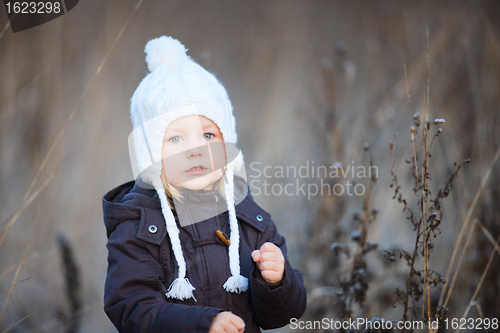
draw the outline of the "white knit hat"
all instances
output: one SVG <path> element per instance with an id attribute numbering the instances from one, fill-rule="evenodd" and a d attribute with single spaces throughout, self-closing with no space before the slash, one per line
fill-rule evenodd
<path id="1" fill-rule="evenodd" d="M 248 279 L 240 274 L 239 253 L 239 232 L 235 209 L 234 187 L 234 174 L 244 175 L 243 156 L 240 150 L 234 149 L 237 139 L 232 108 L 226 91 L 213 74 L 209 73 L 187 55 L 184 45 L 171 37 L 163 36 L 149 41 L 145 46 L 146 60 L 150 73 L 142 80 L 131 99 L 131 118 L 134 129 L 129 137 L 130 154 L 134 176 L 144 184 L 152 186 L 158 193 L 167 230 L 178 267 L 178 276 L 169 287 L 166 296 L 182 300 L 193 297 L 194 288 L 186 276 L 186 265 L 179 237 L 179 231 L 173 214 L 168 203 L 164 187 L 160 177 L 162 168 L 162 147 L 165 130 L 172 121 L 185 116 L 198 115 L 204 116 L 213 121 L 220 128 L 226 147 L 226 157 L 227 163 L 225 175 L 224 190 L 229 213 L 230 229 L 229 262 L 231 275 L 222 287 L 227 291 L 239 293 L 248 289 Z M 240 201 L 246 194 L 235 199 Z"/>

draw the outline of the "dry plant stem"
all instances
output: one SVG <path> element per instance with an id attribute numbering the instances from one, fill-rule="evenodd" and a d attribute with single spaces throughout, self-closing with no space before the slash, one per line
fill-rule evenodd
<path id="1" fill-rule="evenodd" d="M 366 195 L 363 200 L 364 210 L 364 217 L 362 222 L 362 226 L 357 249 L 353 259 L 351 272 L 350 273 L 350 285 L 352 286 L 355 284 L 356 272 L 359 267 L 359 262 L 363 260 L 360 256 L 362 257 L 364 252 L 367 235 L 368 223 L 369 223 L 371 211 L 370 206 L 370 199 L 372 190 L 375 182 L 374 178 L 370 177 L 369 187 Z M 344 302 L 346 309 L 350 309 L 353 299 L 352 295 L 348 295 Z M 325 289 L 327 293 L 322 293 L 325 295 L 329 295 L 331 292 L 331 296 L 337 295 L 334 288 L 330 289 Z M 372 157 L 373 156 L 369 155 L 369 166 L 373 165 L 372 161 Z M 313 292 L 313 293 L 317 292 L 317 287 Z M 342 313 L 342 319 L 345 319 Z"/>
<path id="2" fill-rule="evenodd" d="M 3 277 L 4 277 L 11 273 L 16 267 L 13 265 L 9 267 L 2 272 L 2 274 L 0 274 L 0 282 L 2 281 Z"/>
<path id="3" fill-rule="evenodd" d="M 7 106 L 7 107 L 2 113 L 0 119 L 3 125 L 7 125 L 7 119 L 10 115 L 11 113 L 14 109 L 14 105 L 15 105 L 17 101 L 21 100 L 22 98 L 26 93 L 28 91 L 39 81 L 48 73 L 49 73 L 52 67 L 51 65 L 46 65 L 42 70 L 33 77 L 29 84 L 24 87 L 19 93 L 17 98 Z"/>
<path id="4" fill-rule="evenodd" d="M 393 181 L 395 186 L 395 198 L 399 194 L 401 195 L 399 191 L 399 187 L 397 177 L 395 172 L 394 149 L 394 137 L 391 141 L 391 155 L 392 167 L 391 172 L 393 177 Z M 417 234 L 421 233 L 420 232 L 420 224 L 417 224 L 414 219 L 414 215 L 412 210 L 406 205 L 406 200 L 401 200 L 404 206 L 410 213 L 410 217 L 413 225 L 417 227 Z M 409 279 L 408 283 L 408 287 L 406 288 L 404 314 L 403 318 L 406 320 L 407 319 L 408 301 L 410 281 Z M 415 256 L 416 251 L 414 251 L 410 270 L 411 274 L 414 270 L 414 266 Z"/>
<path id="5" fill-rule="evenodd" d="M 414 267 L 416 254 L 418 250 L 418 242 L 420 234 L 420 229 L 422 221 L 422 213 L 421 215 L 418 224 L 417 230 L 417 234 L 413 256 L 406 290 L 405 297 L 404 319 L 407 319 L 406 315 L 407 313 L 408 307 L 409 291 L 411 287 L 411 283 L 413 275 L 415 271 Z M 415 139 L 413 131 L 411 136 L 413 151 L 413 159 L 414 175 L 415 181 L 417 186 L 419 186 L 419 180 L 417 164 L 416 152 Z M 409 99 L 409 95 L 408 84 L 406 73 L 406 65 L 405 68 L 405 77 L 407 89 L 407 94 L 408 104 L 410 103 Z M 422 199 L 420 205 L 420 210 L 422 211 Z M 424 114 L 425 117 L 425 111 Z"/>
<path id="6" fill-rule="evenodd" d="M 488 33 L 488 36 L 492 45 L 493 45 L 494 52 L 496 56 L 498 61 L 500 61 L 500 44 L 497 37 L 495 32 L 492 27 L 492 24 L 487 20 L 483 20 L 483 22 L 485 26 Z"/>
<path id="7" fill-rule="evenodd" d="M 26 319 L 34 313 L 30 313 L 32 314 L 29 314 L 22 318 L 16 322 L 10 325 L 7 329 L 2 332 L 2 333 L 6 333 L 7 332 L 14 327 Z"/>
<path id="8" fill-rule="evenodd" d="M 427 110 L 428 108 L 429 99 L 430 93 L 430 63 L 429 44 L 429 36 L 428 25 L 426 28 L 426 44 L 427 48 L 426 52 L 427 60 L 427 101 Z"/>
<path id="9" fill-rule="evenodd" d="M 429 205 L 428 200 L 427 180 L 428 174 L 428 165 L 429 151 L 430 147 L 427 147 L 427 124 L 425 121 L 428 110 L 430 86 L 430 62 L 429 55 L 428 28 L 427 31 L 427 85 L 426 95 L 424 95 L 424 115 L 423 113 L 424 124 L 422 128 L 421 156 L 426 156 L 422 164 L 422 169 L 420 175 L 422 178 L 421 182 L 418 172 L 415 139 L 415 132 L 412 127 L 411 137 L 413 149 L 413 161 L 415 184 L 416 191 L 420 190 L 420 198 L 419 202 L 420 216 L 417 227 L 417 234 L 408 282 L 406 290 L 405 301 L 404 318 L 406 319 L 407 309 L 408 311 L 409 294 L 412 278 L 415 272 L 414 267 L 420 236 L 423 237 L 424 270 L 426 285 L 426 289 L 427 293 L 423 293 L 422 308 L 422 320 L 425 316 L 425 301 L 427 297 L 427 315 L 430 319 L 430 294 L 429 271 L 429 247 L 428 241 L 429 235 L 428 228 L 427 213 Z M 406 65 L 404 65 L 408 105 L 408 111 L 411 116 L 410 109 L 409 92 Z M 425 225 L 421 235 L 420 232 L 422 225 L 422 221 Z"/>
<path id="10" fill-rule="evenodd" d="M 428 150 L 430 151 L 431 148 L 433 144 L 434 140 L 438 135 L 438 133 L 436 133 L 433 137 L 429 146 Z"/>
<path id="11" fill-rule="evenodd" d="M 449 291 L 446 299 L 444 302 L 445 307 L 448 303 L 450 297 L 453 290 L 456 279 L 457 279 L 459 270 L 464 257 L 467 251 L 468 246 L 471 239 L 472 233 L 473 235 L 473 230 L 476 224 L 479 223 L 478 219 L 475 219 L 473 224 L 471 225 L 468 236 L 461 254 L 455 273 L 452 281 L 450 285 Z"/>
<path id="12" fill-rule="evenodd" d="M 447 21 L 448 27 L 447 29 L 441 29 L 434 35 L 429 48 L 432 52 L 430 54 L 430 58 L 434 58 L 438 54 L 441 49 L 439 46 L 444 45 L 447 41 L 449 37 L 449 29 L 457 29 L 457 22 L 454 20 Z M 424 71 L 424 69 L 420 62 L 417 62 L 410 71 L 410 75 L 416 78 L 421 76 Z M 388 95 L 380 105 L 377 110 L 372 115 L 371 121 L 373 121 L 375 116 L 381 113 L 386 109 L 390 102 L 390 95 Z M 400 87 L 403 83 L 403 79 L 400 79 L 394 86 Z M 426 55 L 423 52 L 422 55 Z"/>
<path id="13" fill-rule="evenodd" d="M 408 308 L 409 291 L 411 288 L 411 283 L 413 275 L 415 271 L 414 267 L 415 263 L 416 254 L 418 251 L 418 242 L 420 235 L 420 231 L 422 219 L 422 217 L 421 217 L 418 223 L 417 230 L 417 234 L 412 260 L 409 277 L 408 280 L 408 284 L 406 290 L 405 300 L 404 317 L 405 321 L 407 319 L 406 315 Z M 416 180 L 416 181 L 418 185 L 418 170 L 416 164 L 416 149 L 414 139 L 412 136 L 413 151 L 414 155 L 413 159 L 413 163 L 415 171 L 414 176 Z M 405 331 L 404 329 L 403 332 Z"/>
<path id="14" fill-rule="evenodd" d="M 467 229 L 473 211 L 490 175 L 494 165 L 498 159 L 500 155 L 500 148 L 499 146 L 484 175 L 480 185 L 470 206 L 463 224 L 456 242 L 454 248 L 451 259 L 446 272 L 445 281 L 448 281 L 450 276 L 451 272 L 458 250 L 462 238 L 465 230 Z M 444 284 L 441 293 L 438 305 L 442 305 L 447 288 L 447 284 Z"/>
<path id="15" fill-rule="evenodd" d="M 5 313 L 4 313 L 11 295 L 20 272 L 22 266 L 23 266 L 25 259 L 30 247 L 30 245 L 28 245 L 19 264 L 13 279 L 3 306 L 1 311 L 0 312 L 0 322 L 2 322 L 5 317 Z"/>
<path id="16" fill-rule="evenodd" d="M 475 299 L 480 289 L 493 260 L 496 251 L 495 247 L 492 251 L 490 256 L 486 267 L 482 275 L 479 283 L 463 315 L 462 318 L 466 318 L 471 306 L 472 306 Z M 500 235 L 499 235 L 496 242 L 495 243 L 497 246 L 500 241 Z M 456 331 L 456 333 L 460 332 L 460 326 Z"/>
<path id="17" fill-rule="evenodd" d="M 365 242 L 367 226 L 370 212 L 369 209 L 369 204 L 370 196 L 374 181 L 371 177 L 369 186 L 364 202 L 365 211 L 364 218 L 362 226 L 362 230 L 359 241 L 358 246 L 356 253 L 354 257 L 353 266 L 353 271 L 356 266 L 357 261 L 360 254 L 364 246 Z"/>
<path id="18" fill-rule="evenodd" d="M 427 148 L 427 136 L 428 132 L 427 125 L 423 125 L 423 130 L 424 136 L 425 158 L 423 166 L 424 171 L 423 174 L 423 178 L 425 193 L 426 205 L 423 217 L 425 221 L 426 225 L 426 235 L 424 238 L 426 250 L 425 263 L 426 274 L 427 296 L 427 303 L 428 317 L 430 321 L 431 315 L 430 294 L 429 271 L 429 255 L 428 240 L 429 234 L 427 230 L 428 226 L 428 221 L 427 217 L 428 207 L 429 206 L 428 201 L 429 200 L 427 188 L 428 162 L 430 148 L 431 147 Z M 424 108 L 424 118 L 426 117 L 426 113 L 429 113 L 430 85 L 430 67 L 429 44 L 429 36 L 428 25 L 426 28 L 427 57 L 427 87 L 426 104 L 426 108 Z"/>
<path id="19" fill-rule="evenodd" d="M 408 279 L 408 285 L 406 289 L 405 304 L 404 315 L 404 319 L 407 320 L 406 314 L 408 309 L 408 303 L 409 291 L 411 287 L 411 279 L 413 275 L 414 271 L 415 273 L 414 265 L 416 254 L 418 250 L 418 240 L 420 232 L 420 228 L 421 224 L 419 222 L 417 229 L 417 241 L 416 241 L 414 250 L 412 258 L 412 263 L 410 269 L 410 275 Z"/>
<path id="20" fill-rule="evenodd" d="M 56 318 L 55 319 L 51 319 L 41 323 L 39 323 L 37 327 L 33 327 L 23 332 L 26 333 L 35 333 L 46 332 L 52 329 L 50 332 L 58 332 L 55 328 L 61 325 L 60 319 Z M 100 309 L 102 302 L 100 299 L 83 308 L 75 314 L 78 316 L 82 316 L 87 313 L 91 311 L 96 309 Z"/>
<path id="21" fill-rule="evenodd" d="M 421 189 L 420 204 L 420 213 L 421 219 L 424 223 L 423 238 L 424 266 L 424 274 L 426 278 L 427 295 L 423 292 L 422 309 L 422 321 L 425 313 L 425 301 L 427 296 L 428 306 L 428 312 L 429 310 L 428 318 L 430 318 L 430 296 L 429 285 L 428 256 L 429 258 L 428 249 L 428 223 L 426 214 L 428 207 L 426 187 L 427 171 L 428 152 L 426 139 L 427 137 L 427 124 L 422 125 L 422 135 L 421 156 L 425 154 L 425 159 L 422 165 L 422 169 L 421 173 L 422 179 L 422 185 L 418 180 L 417 176 L 417 183 Z M 426 100 L 427 96 L 424 96 L 424 111 L 423 118 L 426 119 L 426 107 L 427 105 Z M 427 206 L 424 208 L 424 201 Z M 417 243 L 419 238 L 417 235 Z"/>
<path id="22" fill-rule="evenodd" d="M 500 247 L 495 241 L 491 234 L 478 219 L 477 222 L 480 227 L 485 235 L 492 244 L 494 247 L 494 248 L 498 253 L 500 256 Z"/>
<path id="23" fill-rule="evenodd" d="M 6 317 L 6 316 L 14 304 L 18 297 L 20 293 L 21 292 L 18 292 L 7 309 L 5 312 L 4 317 Z"/>
<path id="24" fill-rule="evenodd" d="M 399 186 L 397 180 L 397 178 L 395 172 L 394 151 L 393 146 L 391 146 L 392 169 L 392 173 L 396 187 L 396 191 L 399 191 Z M 416 226 L 417 224 L 415 220 L 414 221 L 414 216 L 413 212 L 407 205 L 405 199 L 403 202 L 405 209 L 409 211 L 411 216 L 412 224 Z M 406 64 L 404 64 L 405 78 L 406 87 L 408 104 L 409 104 L 409 93 L 408 82 L 407 77 Z M 411 119 L 410 109 L 409 107 L 408 110 Z"/>
<path id="25" fill-rule="evenodd" d="M 427 240 L 427 223 L 426 223 L 424 228 L 423 235 L 424 245 L 423 249 L 424 255 L 424 274 L 426 277 L 426 281 L 427 291 L 428 293 L 428 259 L 427 261 L 428 254 L 427 252 L 428 250 L 425 244 Z M 422 304 L 422 312 L 421 317 L 422 315 L 422 320 L 424 320 L 425 312 L 425 306 L 426 296 L 428 296 L 424 291 L 423 295 Z"/>
<path id="26" fill-rule="evenodd" d="M 479 303 L 475 302 L 474 302 L 475 303 L 474 305 L 476 308 L 481 319 L 484 319 L 484 314 L 481 307 Z"/>
<path id="27" fill-rule="evenodd" d="M 18 210 L 16 212 L 10 220 L 0 236 L 0 246 L 1 246 L 6 237 L 7 234 L 10 229 L 19 216 L 29 205 L 45 188 L 52 180 L 55 176 L 61 169 L 60 167 L 59 169 L 52 173 L 46 181 L 25 201 L 23 205 L 19 206 Z M 1 281 L 1 276 L 0 279 Z"/>
<path id="28" fill-rule="evenodd" d="M 10 18 L 6 23 L 3 29 L 0 33 L 0 39 L 2 38 L 5 32 L 8 28 L 10 25 Z M 14 19 L 17 14 L 15 12 L 11 19 Z"/>
<path id="29" fill-rule="evenodd" d="M 47 164 L 65 132 L 75 115 L 90 89 L 91 85 L 102 69 L 107 60 L 116 46 L 117 44 L 131 20 L 144 0 L 139 0 L 132 12 L 132 13 L 114 40 L 111 46 L 91 78 L 75 107 L 62 128 L 58 136 L 50 149 L 26 192 L 22 201 L 18 209 L 11 219 L 0 237 L 0 245 L 1 245 L 7 234 L 10 228 L 22 212 L 27 207 L 25 204 L 46 165 Z"/>
<path id="30" fill-rule="evenodd" d="M 396 188 L 396 195 L 400 194 L 399 189 L 399 187 L 397 177 L 395 171 L 394 149 L 391 145 L 391 154 L 392 166 L 391 173 L 393 177 L 394 184 Z M 417 224 L 415 220 L 414 221 L 414 216 L 413 212 L 410 207 L 407 206 L 406 200 L 402 200 L 403 205 L 404 205 L 406 210 L 410 213 L 410 217 L 413 225 L 416 226 Z"/>

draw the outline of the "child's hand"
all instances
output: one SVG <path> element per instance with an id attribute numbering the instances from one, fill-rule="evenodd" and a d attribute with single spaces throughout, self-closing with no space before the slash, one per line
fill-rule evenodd
<path id="1" fill-rule="evenodd" d="M 261 246 L 259 250 L 254 250 L 251 254 L 253 259 L 257 264 L 258 269 L 261 271 L 261 274 L 265 281 L 272 284 L 276 284 L 282 280 L 284 272 L 285 260 L 280 248 L 274 244 L 270 242 L 266 242 Z"/>
<path id="2" fill-rule="evenodd" d="M 218 313 L 213 319 L 208 333 L 243 333 L 245 326 L 243 319 L 229 311 L 224 311 Z"/>

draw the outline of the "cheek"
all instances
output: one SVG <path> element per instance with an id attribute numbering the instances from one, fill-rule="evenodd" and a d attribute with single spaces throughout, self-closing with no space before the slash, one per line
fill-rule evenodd
<path id="1" fill-rule="evenodd" d="M 172 155 L 173 154 L 172 149 L 169 145 L 165 143 L 162 147 L 162 157 L 163 159 L 168 157 Z"/>
<path id="2" fill-rule="evenodd" d="M 215 170 L 224 167 L 226 162 L 226 154 L 224 146 L 224 143 L 220 143 L 216 142 L 215 143 L 211 143 L 210 147 L 211 149 L 211 156 L 213 160 Z"/>
<path id="3" fill-rule="evenodd" d="M 178 145 L 168 144 L 164 144 L 162 148 L 162 158 L 165 159 L 179 159 L 181 156 L 182 149 L 181 145 L 177 144 Z"/>
<path id="4" fill-rule="evenodd" d="M 183 154 L 178 151 L 177 147 L 167 146 L 164 145 L 162 152 L 162 160 L 163 168 L 167 177 L 170 175 L 171 177 L 177 174 L 181 170 L 182 162 L 182 158 Z"/>
<path id="5" fill-rule="evenodd" d="M 183 172 L 182 168 L 180 168 L 178 164 L 172 163 L 172 161 L 169 162 L 167 158 L 164 164 L 163 171 L 166 178 L 170 184 L 176 186 L 181 182 L 182 182 L 183 176 Z"/>

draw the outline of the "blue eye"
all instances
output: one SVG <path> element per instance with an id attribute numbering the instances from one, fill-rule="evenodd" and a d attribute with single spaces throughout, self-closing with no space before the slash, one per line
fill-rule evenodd
<path id="1" fill-rule="evenodd" d="M 206 133 L 203 135 L 204 139 L 208 139 L 207 140 L 212 138 L 213 136 L 214 138 L 214 134 L 210 133 Z"/>
<path id="2" fill-rule="evenodd" d="M 180 137 L 177 136 L 172 138 L 168 141 L 174 142 L 172 143 L 176 143 L 180 141 Z"/>

